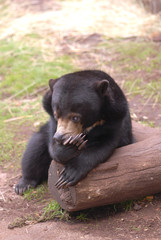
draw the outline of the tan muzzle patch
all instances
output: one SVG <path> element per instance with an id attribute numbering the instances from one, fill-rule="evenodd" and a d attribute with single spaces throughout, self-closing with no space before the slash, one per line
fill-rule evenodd
<path id="1" fill-rule="evenodd" d="M 83 128 L 81 124 L 82 123 L 75 123 L 73 122 L 69 119 L 65 119 L 59 118 L 57 122 L 57 128 L 56 132 L 62 135 L 71 136 L 75 136 L 83 132 Z"/>

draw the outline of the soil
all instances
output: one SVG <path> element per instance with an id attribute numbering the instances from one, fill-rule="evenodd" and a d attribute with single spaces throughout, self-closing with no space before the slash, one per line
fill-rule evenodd
<path id="1" fill-rule="evenodd" d="M 42 223 L 30 222 L 29 225 L 12 229 L 8 229 L 9 224 L 17 217 L 21 217 L 35 212 L 37 214 L 42 210 L 43 204 L 39 202 L 25 200 L 24 198 L 15 194 L 13 188 L 19 177 L 19 174 L 15 176 L 15 173 L 1 168 L 0 171 L 0 211 L 1 213 L 0 218 L 1 222 L 0 231 L 0 240 L 27 240 L 36 239 L 40 240 L 47 239 L 71 239 L 75 240 L 80 239 L 87 239 L 91 240 L 98 239 L 102 240 L 105 239 L 117 239 L 121 240 L 138 239 L 160 239 L 161 231 L 161 220 L 160 216 L 161 212 L 161 195 L 152 196 L 142 201 L 137 201 L 130 211 L 121 210 L 116 213 L 112 211 L 105 215 L 106 207 L 95 209 L 95 218 L 91 218 L 86 222 L 77 222 L 73 221 L 69 222 L 59 221 L 54 220 Z"/>

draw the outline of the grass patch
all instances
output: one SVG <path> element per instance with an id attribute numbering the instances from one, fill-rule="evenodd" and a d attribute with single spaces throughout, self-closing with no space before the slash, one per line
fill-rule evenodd
<path id="1" fill-rule="evenodd" d="M 140 94 L 138 93 L 142 93 L 141 85 L 142 79 L 138 78 L 138 79 L 133 80 L 135 81 L 127 80 L 124 82 L 124 86 L 123 86 L 126 93 L 127 91 L 129 95 L 133 95 L 134 96 Z"/>
<path id="2" fill-rule="evenodd" d="M 1 119 L 3 122 L 3 123 L 7 125 L 22 124 L 28 120 L 28 118 L 30 122 L 34 122 L 34 121 L 38 120 L 41 122 L 47 115 L 43 109 L 41 102 L 42 101 L 42 97 L 36 97 L 38 98 L 29 99 L 25 99 L 8 101 L 3 101 L 3 103 L 0 103 L 1 109 L 0 108 Z M 37 115 L 40 114 L 40 116 Z"/>
<path id="3" fill-rule="evenodd" d="M 50 61 L 47 60 L 50 53 L 40 51 L 42 50 L 32 47 L 28 47 L 26 44 L 13 41 L 2 41 L 1 39 L 0 44 L 1 59 L 0 57 L 0 99 L 4 99 L 0 103 L 0 129 L 1 133 L 0 138 L 0 164 L 9 161 L 19 161 L 28 137 L 27 131 L 28 133 L 29 128 L 24 132 L 25 126 L 29 125 L 31 129 L 35 130 L 48 119 L 47 115 L 44 111 L 41 104 L 42 96 L 38 97 L 35 97 L 35 93 L 40 90 L 45 86 L 46 90 L 48 87 L 48 80 L 51 78 L 56 78 L 64 74 L 72 71 L 74 67 L 71 58 L 67 56 L 64 56 L 56 58 L 54 54 L 50 55 Z M 37 35 L 32 35 L 32 37 L 37 37 Z"/>
<path id="4" fill-rule="evenodd" d="M 70 219 L 70 214 L 63 210 L 62 209 L 56 201 L 52 201 L 43 209 L 42 213 L 38 213 L 30 214 L 20 217 L 16 218 L 10 223 L 9 223 L 8 227 L 9 229 L 13 229 L 17 227 L 22 227 L 28 225 L 35 224 L 41 222 L 43 222 L 56 219 L 64 220 L 69 221 Z"/>
<path id="5" fill-rule="evenodd" d="M 155 59 L 157 55 L 157 50 L 154 43 L 150 42 L 140 41 L 120 41 L 118 45 L 116 47 L 116 51 L 120 53 L 121 55 L 125 57 L 128 62 L 129 60 L 130 62 L 131 58 L 139 61 L 146 60 L 149 56 L 153 56 Z"/>
<path id="6" fill-rule="evenodd" d="M 10 162 L 14 168 L 18 166 L 28 138 L 31 134 L 31 130 L 35 130 L 47 120 L 48 118 L 41 106 L 41 97 L 33 99 L 25 99 L 10 101 L 5 101 L 0 103 L 0 113 L 1 117 L 0 124 L 0 133 L 1 131 L 0 140 L 0 165 L 2 165 L 6 162 Z"/>
<path id="7" fill-rule="evenodd" d="M 20 227 L 31 224 L 53 220 L 57 219 L 69 222 L 87 222 L 91 220 L 98 220 L 99 218 L 113 216 L 114 213 L 119 212 L 125 211 L 129 211 L 132 209 L 134 202 L 132 201 L 128 201 L 117 204 L 100 207 L 94 208 L 89 209 L 70 213 L 62 209 L 58 203 L 55 200 L 51 200 L 51 201 L 47 203 L 47 205 L 43 208 L 41 213 L 39 213 L 29 214 L 19 218 L 14 219 L 14 221 L 9 224 L 8 228 L 12 229 L 16 227 Z M 30 190 L 31 194 L 32 190 Z M 29 199 L 29 201 L 31 200 L 33 199 Z"/>
<path id="8" fill-rule="evenodd" d="M 4 99 L 9 97 L 12 95 L 16 97 L 24 95 L 27 96 L 35 89 L 48 85 L 48 80 L 51 78 L 56 78 L 63 74 L 73 71 L 73 66 L 71 58 L 69 56 L 55 57 L 53 52 L 53 57 L 50 56 L 50 61 L 47 60 L 50 54 L 47 52 L 43 52 L 39 49 L 32 47 L 28 47 L 26 44 L 12 41 L 0 41 L 0 50 L 1 54 L 0 63 L 0 77 L 1 79 L 0 84 L 0 88 L 2 89 L 0 93 L 0 97 Z"/>
<path id="9" fill-rule="evenodd" d="M 25 190 L 24 197 L 24 198 L 28 200 L 28 201 L 33 200 L 41 200 L 43 199 L 45 194 L 48 190 L 48 188 L 47 184 L 42 184 L 40 185 L 36 188 L 34 189 L 32 188 L 26 191 Z"/>
<path id="10" fill-rule="evenodd" d="M 100 44 L 99 48 L 102 49 L 110 55 L 111 57 L 110 65 L 117 70 L 117 76 L 121 75 L 123 79 L 121 84 L 127 95 L 131 97 L 133 96 L 140 95 L 146 102 L 146 99 L 152 100 L 155 103 L 161 104 L 161 78 L 159 73 L 160 69 L 161 57 L 161 45 L 152 42 L 136 41 L 124 41 L 116 40 L 114 41 L 105 41 L 102 45 Z"/>
<path id="11" fill-rule="evenodd" d="M 16 151 L 15 150 L 14 148 L 13 150 L 13 145 L 14 145 L 12 140 L 13 138 L 13 133 L 9 131 L 8 130 L 5 126 L 3 128 L 1 125 L 0 132 L 1 132 L 0 137 L 0 164 L 1 166 L 4 162 L 8 162 L 12 157 L 12 152 Z"/>
<path id="12" fill-rule="evenodd" d="M 76 220 L 83 222 L 85 222 L 89 220 L 88 215 L 88 213 L 80 212 L 81 213 L 76 216 Z"/>
<path id="13" fill-rule="evenodd" d="M 59 204 L 55 201 L 54 200 L 50 202 L 49 203 L 43 210 L 42 218 L 46 220 L 49 220 L 57 218 L 61 220 L 65 220 L 69 221 L 70 217 L 69 213 L 62 209 Z"/>
<path id="14" fill-rule="evenodd" d="M 122 202 L 117 204 L 114 204 L 112 205 L 115 212 L 119 212 L 120 210 L 123 211 L 130 211 L 132 208 L 134 204 L 134 201 L 133 200 L 129 200 L 129 201 Z"/>
<path id="15" fill-rule="evenodd" d="M 153 121 L 145 120 L 141 120 L 143 121 L 138 121 L 145 126 L 147 126 L 153 128 L 155 127 L 155 123 Z"/>
<path id="16" fill-rule="evenodd" d="M 131 72 L 135 71 L 140 70 L 147 72 L 150 72 L 154 70 L 158 70 L 160 65 L 161 59 L 161 53 L 157 49 L 161 47 L 158 44 L 158 48 L 154 43 L 147 42 L 149 43 L 143 42 L 132 42 L 128 41 L 130 42 L 120 42 L 116 48 L 116 51 L 119 55 L 117 61 L 118 64 L 121 65 L 126 72 Z"/>

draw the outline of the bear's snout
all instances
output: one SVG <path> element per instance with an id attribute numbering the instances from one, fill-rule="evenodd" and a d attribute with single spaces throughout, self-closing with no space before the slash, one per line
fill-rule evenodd
<path id="1" fill-rule="evenodd" d="M 60 144 L 62 144 L 64 139 L 64 137 L 63 139 L 64 135 L 58 132 L 56 132 L 53 137 L 53 141 L 54 139 L 55 143 Z"/>

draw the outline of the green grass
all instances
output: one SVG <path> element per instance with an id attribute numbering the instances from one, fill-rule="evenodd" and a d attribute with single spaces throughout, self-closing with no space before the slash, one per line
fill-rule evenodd
<path id="1" fill-rule="evenodd" d="M 31 99 L 11 100 L 13 101 L 5 100 L 0 103 L 1 124 L 3 125 L 22 124 L 26 122 L 28 120 L 31 122 L 33 122 L 37 120 L 41 121 L 40 122 L 45 119 L 46 114 L 42 107 L 41 100 L 42 102 L 42 97 L 39 97 Z M 39 116 L 36 114 L 40 114 Z"/>
<path id="2" fill-rule="evenodd" d="M 0 51 L 1 55 L 0 60 L 0 100 L 0 133 L 1 131 L 0 140 L 0 165 L 1 165 L 10 160 L 19 162 L 27 139 L 25 134 L 23 134 L 23 127 L 29 125 L 29 129 L 35 129 L 45 122 L 48 118 L 43 109 L 41 102 L 43 93 L 40 93 L 39 97 L 35 97 L 36 92 L 43 87 L 48 88 L 48 80 L 51 78 L 56 78 L 66 73 L 73 71 L 74 67 L 71 58 L 67 56 L 55 57 L 53 52 L 53 57 L 50 56 L 50 61 L 47 61 L 49 54 L 48 52 L 42 52 L 41 49 L 30 47 L 23 43 L 12 41 L 13 40 L 8 41 L 0 41 Z"/>
<path id="3" fill-rule="evenodd" d="M 35 130 L 47 120 L 48 118 L 41 106 L 41 98 L 27 99 L 23 99 L 19 100 L 9 101 L 0 102 L 0 133 L 1 131 L 0 138 L 0 165 L 4 165 L 5 162 L 9 162 L 14 165 L 15 168 L 20 165 L 20 160 L 26 144 L 26 142 L 30 135 L 29 130 Z"/>
<path id="4" fill-rule="evenodd" d="M 124 75 L 124 82 L 123 87 L 125 91 L 130 97 L 138 95 L 142 96 L 145 101 L 149 98 L 154 102 L 161 104 L 161 78 L 159 73 L 161 64 L 161 46 L 156 44 L 152 42 L 136 41 L 124 41 L 108 42 L 107 40 L 107 44 L 105 43 L 99 48 L 106 48 L 112 58 L 110 63 L 112 67 L 116 69 L 117 75 Z"/>
<path id="5" fill-rule="evenodd" d="M 127 92 L 130 94 L 128 95 L 132 95 L 134 96 L 139 94 L 142 93 L 141 82 L 142 84 L 142 79 L 138 78 L 137 77 L 134 81 L 130 80 L 126 80 L 124 83 L 124 88 L 125 92 Z"/>
<path id="6" fill-rule="evenodd" d="M 159 52 L 157 48 L 153 43 L 139 42 L 128 42 L 126 43 L 124 42 L 119 44 L 116 51 L 119 53 L 119 57 L 118 62 L 119 64 L 124 65 L 123 68 L 127 72 L 134 72 L 138 70 L 141 70 L 146 72 L 150 72 L 154 70 L 156 70 L 160 68 L 161 56 L 160 50 Z"/>
<path id="7" fill-rule="evenodd" d="M 27 44 L 10 41 L 0 41 L 0 50 L 1 54 L 0 63 L 0 87 L 1 91 L 0 93 L 0 97 L 4 99 L 10 97 L 11 95 L 18 96 L 23 95 L 27 96 L 29 94 L 35 89 L 48 85 L 48 80 L 51 78 L 56 78 L 63 74 L 73 71 L 73 66 L 71 58 L 68 56 L 57 57 L 53 54 L 52 61 L 51 58 L 50 53 L 46 52 L 42 52 L 40 49 L 32 47 L 27 46 Z M 50 61 L 45 60 L 50 56 Z"/>
<path id="8" fill-rule="evenodd" d="M 161 58 L 161 54 L 153 43 L 139 42 L 122 42 L 118 44 L 118 45 L 115 49 L 115 50 L 118 54 L 119 55 L 116 63 L 118 65 L 116 66 L 121 65 L 126 72 L 134 72 L 138 70 L 141 70 L 146 72 L 150 72 L 154 70 L 159 69 L 160 65 Z"/>
<path id="9" fill-rule="evenodd" d="M 85 222 L 89 220 L 88 215 L 88 211 L 87 213 L 81 212 L 76 216 L 76 220 L 83 222 Z"/>
<path id="10" fill-rule="evenodd" d="M 134 59 L 139 61 L 142 60 L 140 61 L 148 60 L 146 59 L 150 56 L 153 56 L 155 59 L 157 56 L 157 50 L 155 46 L 152 42 L 148 42 L 148 43 L 144 41 L 120 41 L 116 48 L 116 51 L 120 53 L 122 56 L 126 57 L 127 62 L 128 61 L 134 60 Z"/>
<path id="11" fill-rule="evenodd" d="M 125 81 L 123 86 L 126 93 L 128 93 L 129 96 L 135 96 L 140 95 L 146 99 L 153 99 L 154 102 L 161 104 L 161 78 L 153 79 L 149 82 L 144 81 L 142 78 L 138 78 L 134 79 L 130 79 Z M 146 101 L 147 100 L 143 101 L 146 102 Z"/>
<path id="12" fill-rule="evenodd" d="M 130 211 L 132 209 L 134 202 L 133 200 L 128 200 L 130 201 L 127 201 L 116 204 L 113 205 L 113 208 L 115 212 L 119 212 L 121 208 L 121 211 Z"/>
<path id="13" fill-rule="evenodd" d="M 55 201 L 53 200 L 49 202 L 47 206 L 43 209 L 42 218 L 43 219 L 47 220 L 51 220 L 57 218 L 61 220 L 65 220 L 69 221 L 70 220 L 70 216 L 69 213 L 62 209 L 58 203 Z"/>
<path id="14" fill-rule="evenodd" d="M 1 126 L 0 131 L 1 132 L 0 137 L 0 165 L 1 165 L 5 162 L 7 162 L 12 159 L 13 161 L 12 153 L 16 152 L 15 151 L 15 148 L 18 148 L 16 147 L 14 147 L 13 140 L 12 141 L 13 137 L 13 133 L 8 130 L 5 126 Z"/>
<path id="15" fill-rule="evenodd" d="M 48 190 L 47 184 L 42 184 L 40 185 L 36 188 L 34 189 L 32 188 L 28 190 L 24 193 L 24 198 L 28 200 L 28 201 L 33 200 L 41 200 L 43 199 L 45 194 Z"/>
<path id="16" fill-rule="evenodd" d="M 148 44 L 144 42 L 128 42 L 126 43 L 120 44 L 118 51 L 125 56 L 129 56 L 127 58 L 127 60 L 131 60 L 131 58 L 132 58 L 139 61 L 141 60 L 145 60 L 150 56 L 157 53 L 157 51 L 154 52 L 154 49 L 152 44 Z"/>
<path id="17" fill-rule="evenodd" d="M 156 127 L 155 126 L 155 123 L 152 121 L 147 120 L 143 120 L 141 121 L 140 122 L 140 123 L 146 126 L 148 126 L 152 128 Z"/>
<path id="18" fill-rule="evenodd" d="M 145 94 L 149 96 L 151 96 L 152 94 L 154 101 L 155 99 L 156 104 L 157 102 L 161 103 L 161 78 L 157 78 L 159 79 L 152 79 L 151 82 L 147 83 L 146 88 L 146 92 Z"/>

